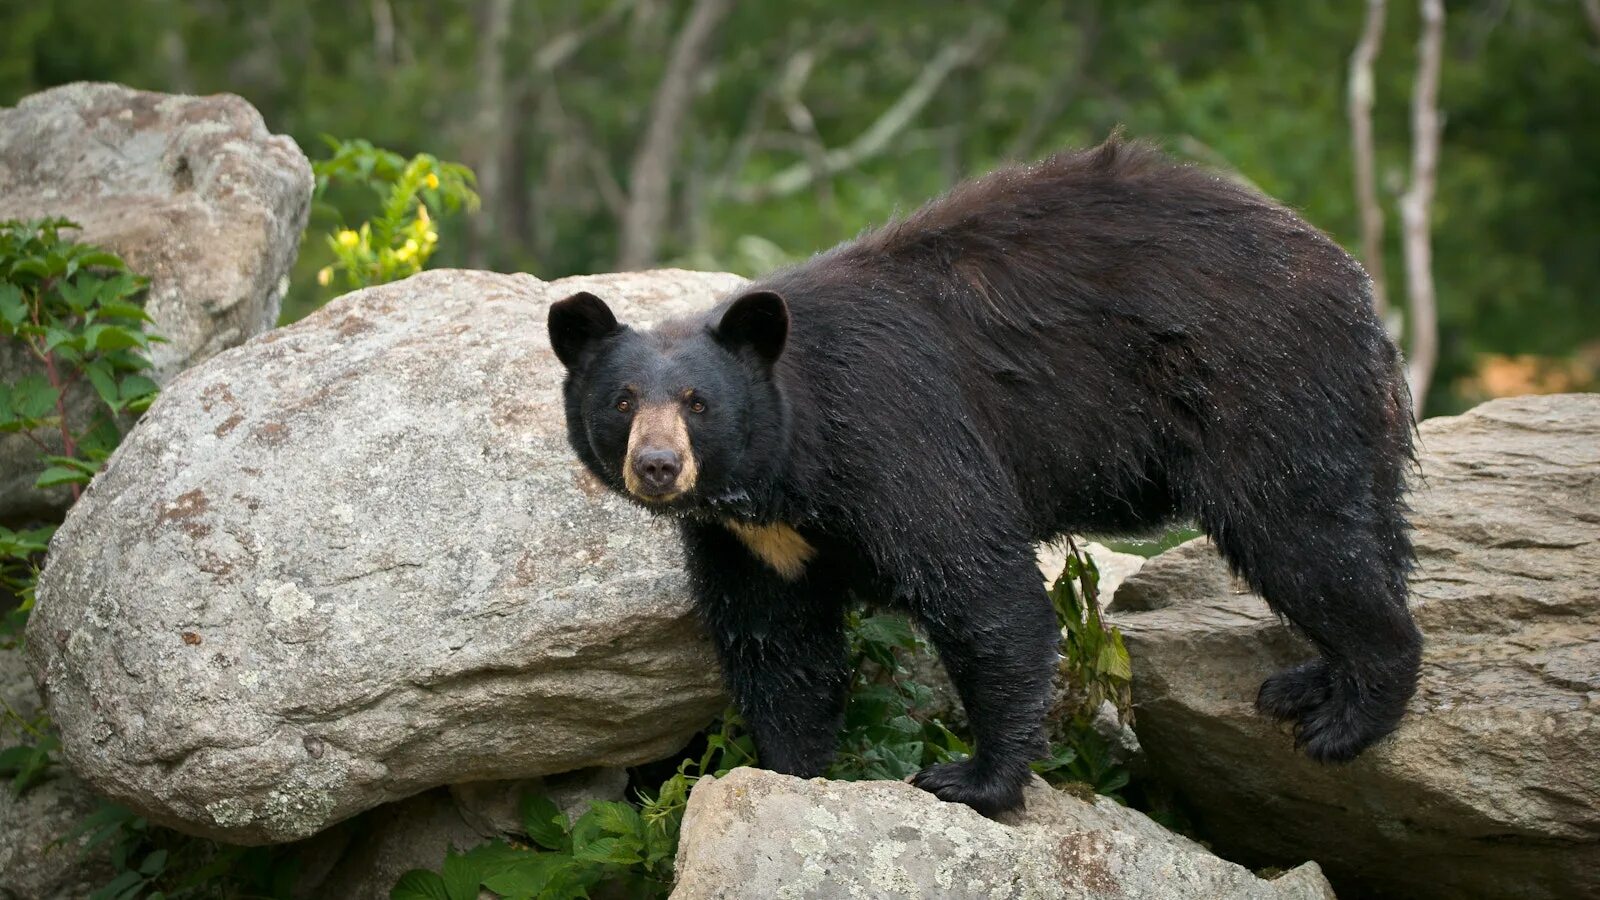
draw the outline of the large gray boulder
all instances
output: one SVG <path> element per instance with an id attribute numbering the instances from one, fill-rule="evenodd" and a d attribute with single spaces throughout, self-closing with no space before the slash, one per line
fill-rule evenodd
<path id="1" fill-rule="evenodd" d="M 293 840 L 368 808 L 450 782 L 532 777 L 590 766 L 625 766 L 670 755 L 723 706 L 718 671 L 689 601 L 676 530 L 606 491 L 584 471 L 567 446 L 559 391 L 561 372 L 544 335 L 548 303 L 580 289 L 594 290 L 634 323 L 701 308 L 741 283 L 736 276 L 668 271 L 541 282 L 530 277 L 440 270 L 345 296 L 305 320 L 220 355 L 174 379 L 71 512 L 53 542 L 27 635 L 31 661 L 72 766 L 96 789 L 173 828 L 245 844 Z"/>
<path id="2" fill-rule="evenodd" d="M 964 805 L 946 803 L 910 785 L 898 782 L 835 782 L 803 779 L 742 767 L 719 779 L 702 778 L 691 793 L 681 832 L 674 900 L 757 897 L 802 900 L 854 897 L 1005 898 L 1061 898 L 1194 900 L 1330 900 L 1335 895 L 1312 862 L 1267 881 L 1105 797 L 1084 799 L 1052 789 L 1036 778 L 1026 792 L 1027 809 L 1002 823 L 986 819 Z"/>
<path id="3" fill-rule="evenodd" d="M 138 91 L 112 84 L 77 83 L 30 95 L 13 108 L 0 109 L 0 220 L 64 216 L 84 226 L 75 238 L 114 250 L 151 283 L 145 306 L 156 322 L 149 328 L 169 341 L 151 349 L 155 379 L 162 383 L 183 369 L 273 327 L 306 223 L 313 183 L 309 163 L 290 137 L 270 134 L 256 109 L 236 95 L 178 96 Z M 37 448 L 20 434 L 0 436 L 0 517 L 36 511 L 48 505 L 64 506 L 69 495 L 61 489 L 45 497 L 31 487 L 40 469 Z M 0 381 L 10 381 L 29 371 L 33 360 L 0 345 Z M 81 402 L 93 405 L 86 389 Z"/>
<path id="4" fill-rule="evenodd" d="M 1421 428 L 1423 478 L 1412 496 L 1419 566 L 1412 579 L 1413 610 L 1426 639 L 1422 685 L 1397 735 L 1346 766 L 1320 767 L 1293 750 L 1285 730 L 1255 715 L 1250 705 L 1262 678 L 1313 653 L 1272 615 L 1263 602 L 1234 583 L 1208 544 L 1198 540 L 1157 557 L 1122 588 L 1112 611 L 1132 654 L 1138 735 L 1159 774 L 1188 798 L 1204 833 L 1222 853 L 1253 865 L 1315 858 L 1339 887 L 1386 896 L 1559 898 L 1600 896 L 1600 450 L 1600 394 L 1497 399 L 1458 417 L 1428 420 Z"/>

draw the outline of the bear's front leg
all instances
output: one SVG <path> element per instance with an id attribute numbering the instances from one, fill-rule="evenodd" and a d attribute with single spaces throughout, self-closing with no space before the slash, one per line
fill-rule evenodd
<path id="1" fill-rule="evenodd" d="M 914 608 L 960 695 L 977 744 L 972 759 L 929 767 L 916 775 L 913 783 L 946 801 L 965 803 L 988 817 L 1021 805 L 1024 787 L 1031 777 L 1030 763 L 1048 751 L 1043 724 L 1059 653 L 1059 627 L 1029 547 L 1025 545 L 972 566 L 970 560 L 948 567 L 913 595 Z"/>
<path id="2" fill-rule="evenodd" d="M 845 635 L 845 591 L 829 575 L 824 561 L 809 558 L 803 568 L 778 572 L 720 524 L 686 523 L 683 527 L 692 591 L 716 647 L 726 686 L 753 736 L 763 769 L 804 777 L 820 776 L 833 758 L 842 721 L 849 676 Z"/>

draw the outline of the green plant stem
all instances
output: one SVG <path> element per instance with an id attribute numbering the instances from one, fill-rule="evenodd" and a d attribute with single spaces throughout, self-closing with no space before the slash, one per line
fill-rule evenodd
<path id="1" fill-rule="evenodd" d="M 30 341 L 29 346 L 44 363 L 48 380 L 57 394 L 55 404 L 58 417 L 58 426 L 62 437 L 65 456 L 76 457 L 77 453 L 76 443 L 71 435 L 66 412 L 66 385 L 62 380 L 55 364 L 54 354 L 50 351 L 33 348 Z M 81 497 L 81 490 L 78 484 L 72 483 L 70 487 L 74 504 Z M 41 327 L 37 303 L 32 310 L 32 317 L 35 327 Z M 50 287 L 52 283 L 47 281 L 40 289 L 42 291 Z"/>
<path id="2" fill-rule="evenodd" d="M 27 732 L 40 739 L 47 738 L 47 734 L 35 726 L 18 712 L 4 697 L 0 697 L 0 706 L 4 707 L 6 718 L 15 722 Z"/>

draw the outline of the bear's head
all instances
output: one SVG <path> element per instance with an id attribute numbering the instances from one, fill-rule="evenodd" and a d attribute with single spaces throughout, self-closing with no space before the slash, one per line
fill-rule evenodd
<path id="1" fill-rule="evenodd" d="M 552 349 L 567 370 L 564 392 L 568 437 L 577 455 L 593 473 L 613 489 L 656 511 L 682 512 L 750 502 L 786 446 L 785 402 L 774 370 L 789 333 L 789 311 L 782 297 L 769 291 L 752 291 L 722 304 L 704 318 L 665 323 L 650 331 L 638 331 L 618 322 L 610 308 L 592 293 L 578 293 L 550 306 L 548 328 Z"/>

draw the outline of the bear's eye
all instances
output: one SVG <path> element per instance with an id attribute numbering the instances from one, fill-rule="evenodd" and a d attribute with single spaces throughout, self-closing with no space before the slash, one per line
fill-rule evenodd
<path id="1" fill-rule="evenodd" d="M 696 414 L 703 414 L 706 410 L 706 405 L 703 400 L 696 398 L 689 403 L 690 411 Z"/>
<path id="2" fill-rule="evenodd" d="M 631 399 L 626 398 L 621 398 L 616 402 L 615 407 L 617 411 L 625 413 L 630 411 L 632 407 Z"/>

